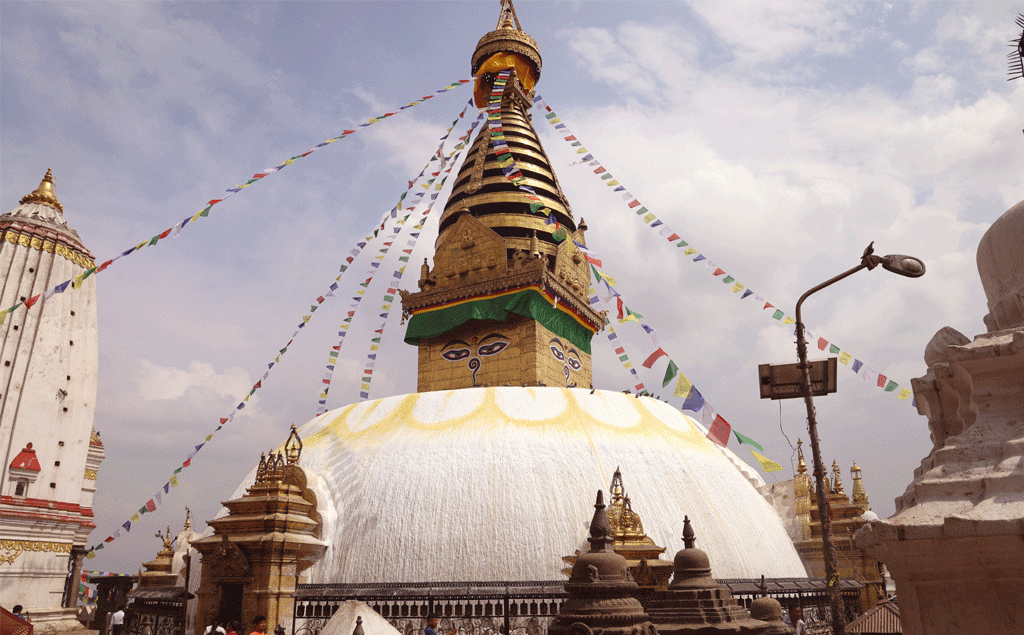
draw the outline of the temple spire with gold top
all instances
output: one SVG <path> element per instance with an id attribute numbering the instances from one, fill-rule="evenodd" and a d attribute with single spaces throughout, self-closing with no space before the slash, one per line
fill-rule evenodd
<path id="1" fill-rule="evenodd" d="M 523 31 L 510 0 L 503 0 L 496 29 L 482 36 L 472 56 L 471 69 L 476 78 L 475 105 L 490 108 L 492 95 L 501 110 L 490 110 L 489 125 L 474 140 L 458 173 L 440 221 L 432 267 L 424 263 L 416 294 L 402 291 L 403 315 L 410 317 L 405 342 L 419 346 L 419 392 L 480 386 L 545 386 L 592 387 L 590 344 L 593 334 L 604 326 L 605 315 L 594 311 L 588 302 L 589 268 L 576 244 L 585 245 L 584 226 L 576 222 L 528 114 L 543 63 L 535 40 Z M 494 148 L 498 141 L 523 178 L 513 184 Z"/>

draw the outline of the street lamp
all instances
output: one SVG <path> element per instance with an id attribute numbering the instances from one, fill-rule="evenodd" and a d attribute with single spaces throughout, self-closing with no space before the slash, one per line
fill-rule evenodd
<path id="1" fill-rule="evenodd" d="M 827 581 L 827 587 L 832 615 L 833 635 L 845 635 L 845 622 L 843 602 L 837 587 L 839 579 L 837 560 L 823 479 L 824 473 L 817 431 L 809 365 L 807 359 L 807 346 L 801 314 L 802 303 L 811 295 L 865 268 L 870 270 L 881 264 L 884 269 L 904 276 L 916 278 L 925 274 L 925 264 L 919 259 L 904 255 L 889 255 L 882 257 L 873 254 L 873 241 L 864 251 L 859 265 L 805 292 L 796 303 L 796 323 L 797 349 L 803 385 L 803 395 L 807 411 L 808 427 L 812 450 L 817 503 L 822 530 L 822 539 Z"/>

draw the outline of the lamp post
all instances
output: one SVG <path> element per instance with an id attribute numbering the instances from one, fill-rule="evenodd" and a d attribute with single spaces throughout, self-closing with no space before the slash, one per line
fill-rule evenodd
<path id="1" fill-rule="evenodd" d="M 801 314 L 802 303 L 811 295 L 865 268 L 870 270 L 881 264 L 886 270 L 909 277 L 921 277 L 925 272 L 925 264 L 920 260 L 906 255 L 890 255 L 882 257 L 873 254 L 873 241 L 864 251 L 859 265 L 816 286 L 804 293 L 796 304 L 796 323 L 798 366 L 803 382 L 803 395 L 807 411 L 808 429 L 811 443 L 817 504 L 822 530 L 822 540 L 828 593 L 832 615 L 833 635 L 845 635 L 845 622 L 843 602 L 837 587 L 839 579 L 837 559 L 823 478 L 824 474 L 816 423 L 809 366 L 807 359 L 807 346 Z"/>

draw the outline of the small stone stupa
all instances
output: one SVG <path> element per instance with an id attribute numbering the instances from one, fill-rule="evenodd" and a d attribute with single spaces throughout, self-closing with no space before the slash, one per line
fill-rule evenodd
<path id="1" fill-rule="evenodd" d="M 982 238 L 976 258 L 990 313 L 983 319 L 989 331 L 971 340 L 949 326 L 938 331 L 925 348 L 926 375 L 911 381 L 919 413 L 926 416 L 934 447 L 921 464 L 903 496 L 896 499 L 896 514 L 887 520 L 874 520 L 856 534 L 857 545 L 885 563 L 896 584 L 903 632 L 909 635 L 998 634 L 1024 632 L 1024 456 L 1024 249 L 1024 200 L 996 220 Z"/>
<path id="2" fill-rule="evenodd" d="M 654 592 L 647 601 L 650 618 L 662 635 L 710 635 L 720 633 L 733 633 L 739 635 L 751 635 L 764 633 L 769 625 L 765 622 L 752 619 L 750 613 L 738 604 L 728 589 L 719 585 L 711 575 L 711 568 L 707 554 L 694 546 L 696 538 L 688 517 L 684 517 L 684 528 L 683 537 L 685 548 L 677 553 L 674 559 L 674 575 L 667 591 Z"/>
<path id="3" fill-rule="evenodd" d="M 565 587 L 570 596 L 548 628 L 549 635 L 657 635 L 658 631 L 651 623 L 641 604 L 633 595 L 639 586 L 631 579 L 626 559 L 612 550 L 611 529 L 603 500 L 603 493 L 598 490 L 594 514 L 590 527 L 590 550 L 576 559 L 570 578 Z"/>

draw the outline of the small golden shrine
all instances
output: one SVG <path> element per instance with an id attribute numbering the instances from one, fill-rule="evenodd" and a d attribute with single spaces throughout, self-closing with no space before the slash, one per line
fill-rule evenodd
<path id="1" fill-rule="evenodd" d="M 874 606 L 879 600 L 885 598 L 884 582 L 881 563 L 855 545 L 854 533 L 868 522 L 873 515 L 869 510 L 869 501 L 862 479 L 862 470 L 854 461 L 851 472 L 853 494 L 852 499 L 846 495 L 838 463 L 833 460 L 831 478 L 827 473 L 823 478 L 828 503 L 832 516 L 832 529 L 840 577 L 860 581 L 865 585 L 861 592 L 861 607 Z M 798 439 L 798 472 L 794 480 L 795 499 L 798 528 L 802 539 L 794 540 L 794 544 L 804 563 L 810 577 L 826 578 L 821 538 L 822 532 L 813 481 L 807 471 L 802 451 L 802 441 Z"/>
<path id="2" fill-rule="evenodd" d="M 484 386 L 538 386 L 592 387 L 591 337 L 605 325 L 605 315 L 592 309 L 588 300 L 590 273 L 583 251 L 585 223 L 576 221 L 535 131 L 529 112 L 542 63 L 536 42 L 520 28 L 511 0 L 503 0 L 497 28 L 482 37 L 472 57 L 477 107 L 487 107 L 490 97 L 500 98 L 500 112 L 491 109 L 488 126 L 475 139 L 458 174 L 439 224 L 433 267 L 424 260 L 416 293 L 401 291 L 404 317 L 410 318 L 404 341 L 419 347 L 418 392 Z M 498 74 L 509 72 L 503 87 Z"/>
<path id="3" fill-rule="evenodd" d="M 155 559 L 143 564 L 145 570 L 139 574 L 139 587 L 169 587 L 177 585 L 178 575 L 172 572 L 172 564 L 174 553 L 171 542 L 169 525 L 164 534 L 157 532 L 156 537 L 162 539 L 163 546 Z"/>
<path id="4" fill-rule="evenodd" d="M 293 424 L 282 452 L 261 455 L 254 483 L 243 496 L 222 503 L 228 510 L 227 515 L 206 522 L 215 533 L 190 543 L 201 553 L 202 570 L 198 596 L 196 634 L 202 633 L 204 621 L 216 616 L 225 621 L 237 620 L 248 625 L 256 615 L 266 616 L 269 631 L 277 625 L 290 623 L 294 603 L 293 594 L 301 573 L 314 564 L 328 548 L 320 537 L 322 525 L 316 494 L 307 486 L 307 472 L 298 465 L 302 447 L 302 442 Z"/>
<path id="5" fill-rule="evenodd" d="M 614 552 L 625 558 L 633 579 L 641 588 L 666 588 L 673 571 L 673 564 L 659 558 L 666 548 L 657 546 L 653 540 L 645 534 L 640 516 L 632 509 L 630 499 L 623 488 L 621 472 L 618 467 L 614 474 L 610 488 L 611 502 L 606 511 L 610 528 L 611 547 Z M 569 576 L 579 554 L 578 550 L 575 555 L 563 557 L 563 561 L 570 565 L 563 573 Z"/>

